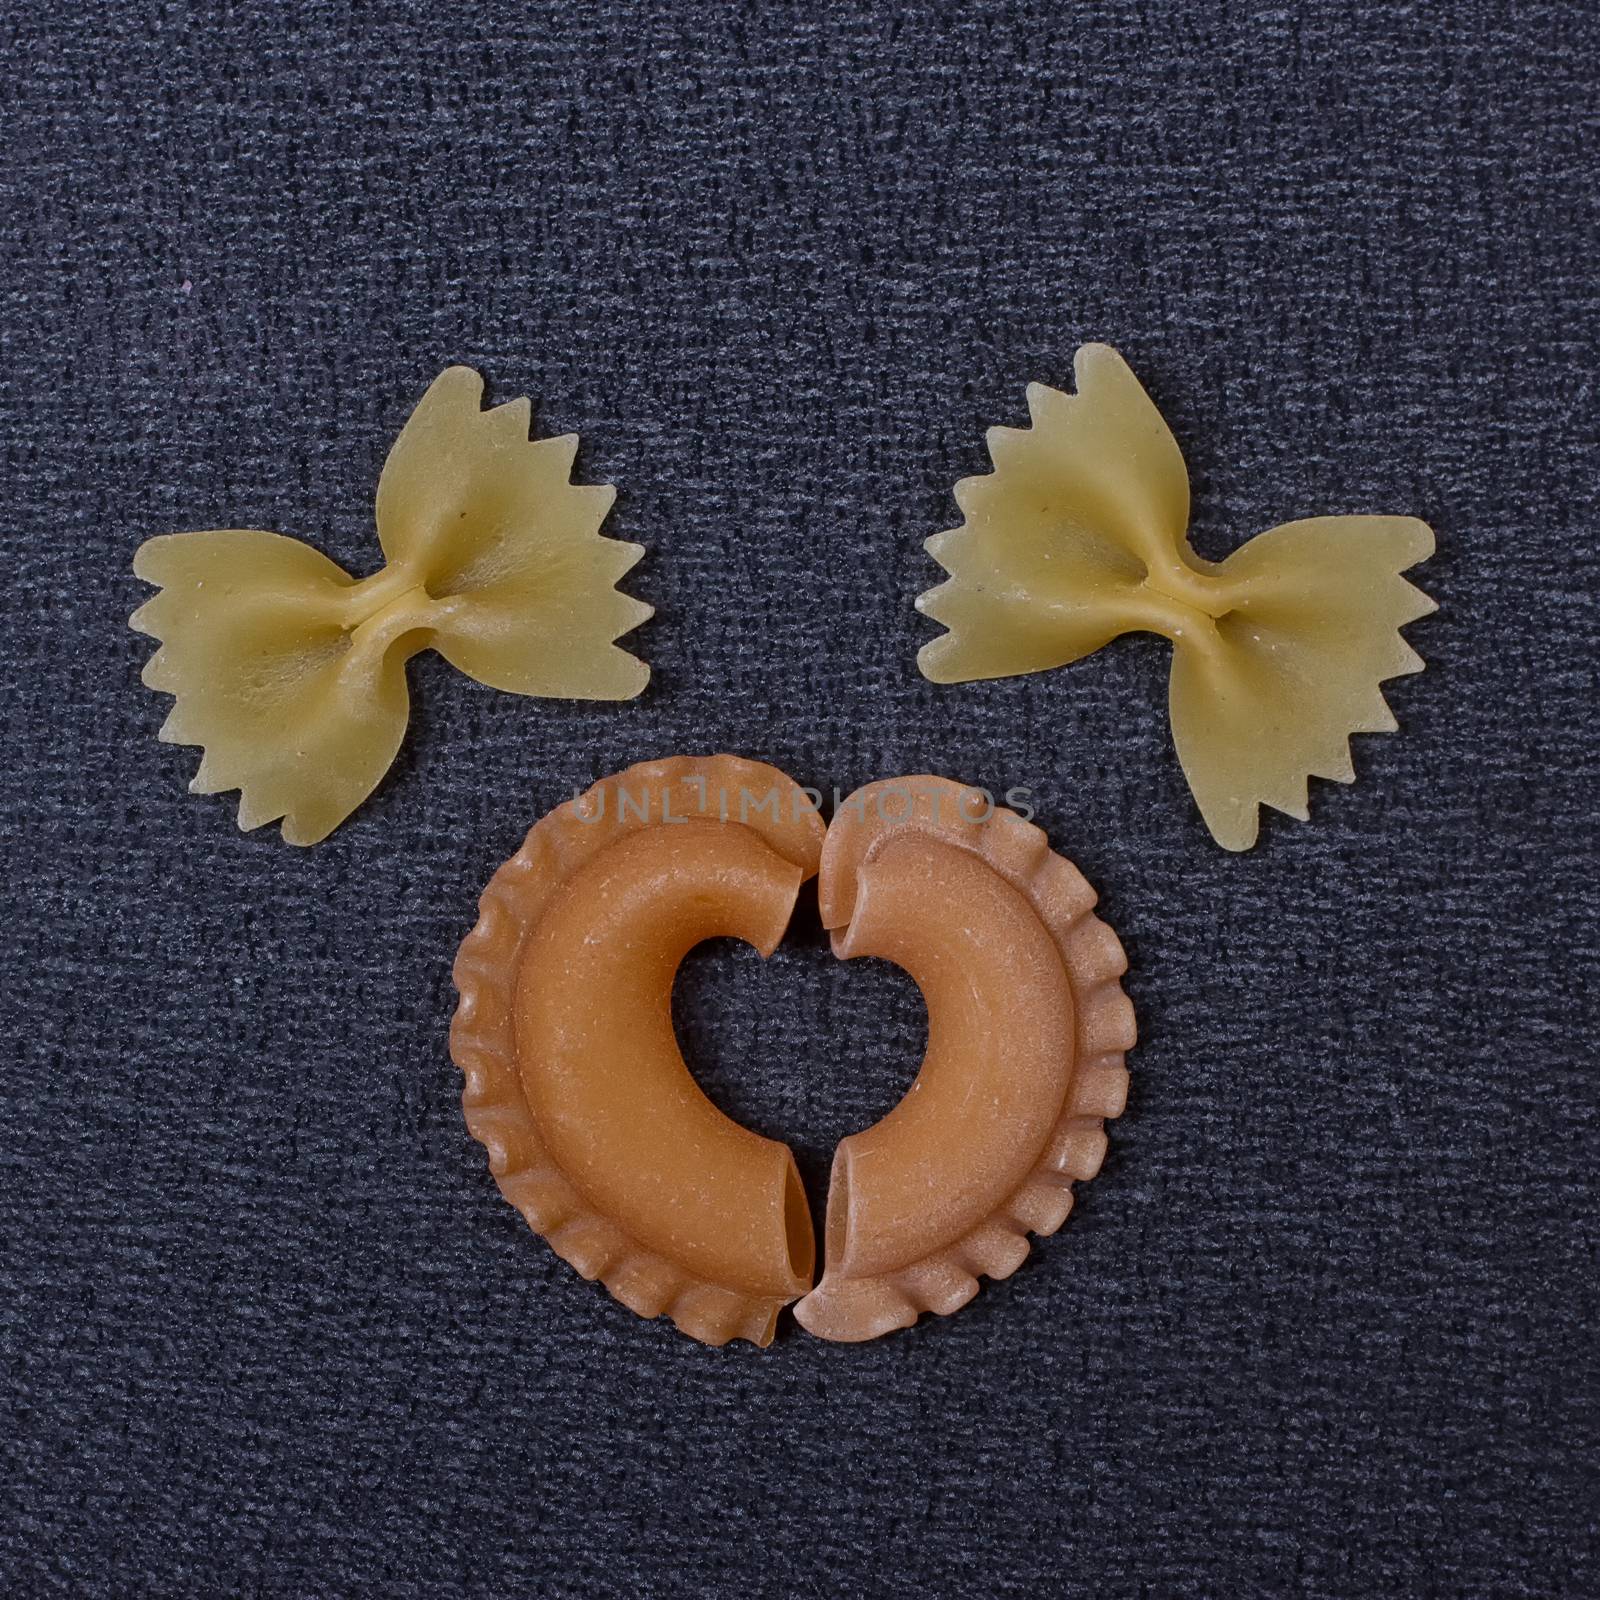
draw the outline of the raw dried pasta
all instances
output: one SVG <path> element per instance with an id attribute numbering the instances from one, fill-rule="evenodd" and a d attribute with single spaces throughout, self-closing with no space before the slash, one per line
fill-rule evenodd
<path id="1" fill-rule="evenodd" d="M 136 554 L 134 571 L 162 590 L 135 613 L 130 625 L 162 642 L 142 673 L 147 685 L 177 697 L 159 737 L 205 747 L 192 791 L 240 790 L 239 825 L 247 830 L 282 817 L 284 839 L 303 846 L 325 838 L 371 793 L 396 756 L 410 715 L 405 662 L 430 647 L 480 683 L 519 694 L 605 700 L 637 696 L 648 680 L 648 668 L 613 642 L 651 615 L 652 608 L 617 591 L 615 584 L 642 556 L 642 547 L 599 534 L 615 490 L 570 482 L 576 436 L 530 441 L 528 400 L 481 409 L 482 378 L 469 368 L 453 367 L 433 382 L 389 453 L 376 493 L 376 526 L 387 566 L 359 581 L 307 544 L 268 531 L 234 530 L 172 534 L 149 539 Z"/>
<path id="2" fill-rule="evenodd" d="M 1075 396 L 1035 383 L 1027 391 L 1032 427 L 989 430 L 993 473 L 961 481 L 954 491 L 966 521 L 926 545 L 951 578 L 918 598 L 918 608 L 950 630 L 921 649 L 923 675 L 941 684 L 1035 672 L 1074 662 L 1126 631 L 1153 631 L 1173 641 L 1169 713 L 1177 752 L 1202 816 L 1218 844 L 1239 851 L 1255 843 L 1261 803 L 1306 820 L 1308 775 L 1352 781 L 1349 735 L 1397 728 L 1379 687 L 1384 679 L 1421 670 L 1423 663 L 1397 630 L 1436 608 L 1430 599 L 1398 575 L 1434 551 L 1431 529 L 1413 517 L 1326 516 L 1288 523 L 1255 537 L 1220 563 L 1202 560 L 1188 546 L 1189 484 L 1182 456 L 1163 419 L 1120 355 L 1105 345 L 1087 345 L 1077 351 Z"/>
<path id="3" fill-rule="evenodd" d="M 769 955 L 782 937 L 801 886 L 817 869 L 824 827 L 803 791 L 772 767 L 727 756 L 646 762 L 608 779 L 544 817 L 490 883 L 454 967 L 460 1001 L 451 1032 L 452 1054 L 465 1075 L 464 1110 L 469 1129 L 488 1149 L 491 1169 L 504 1195 L 563 1258 L 642 1317 L 669 1316 L 682 1331 L 711 1345 L 737 1338 L 769 1344 L 779 1310 L 811 1285 L 815 1246 L 806 1198 L 789 1149 L 730 1120 L 699 1090 L 678 1049 L 670 1011 L 674 974 L 689 948 L 708 937 L 738 936 Z"/>
<path id="4" fill-rule="evenodd" d="M 949 1315 L 976 1295 L 979 1275 L 1007 1278 L 1029 1254 L 1028 1234 L 1054 1234 L 1072 1210 L 1074 1182 L 1095 1177 L 1107 1146 L 1103 1120 L 1121 1115 L 1129 1082 L 1123 1056 L 1136 1039 L 1133 1010 L 1119 983 L 1127 962 L 1116 934 L 1092 912 L 1096 893 L 1039 828 L 949 779 L 922 776 L 872 783 L 844 802 L 829 828 L 819 876 L 819 904 L 837 956 L 886 958 L 908 970 L 924 993 L 930 1022 L 925 1060 L 910 1090 L 880 1122 L 843 1140 L 835 1153 L 827 1210 L 824 1276 L 794 1310 L 802 1326 L 827 1339 L 858 1342 L 913 1323 L 923 1311 Z"/>
<path id="5" fill-rule="evenodd" d="M 806 1329 L 829 1340 L 862 1341 L 966 1304 L 980 1275 L 1007 1277 L 1028 1254 L 1027 1233 L 1052 1234 L 1071 1211 L 1074 1182 L 1094 1177 L 1107 1144 L 1103 1124 L 1123 1110 L 1135 1019 L 1119 981 L 1126 964 L 1118 938 L 1093 912 L 1095 893 L 1037 828 L 952 781 L 922 776 L 873 783 L 845 800 L 825 835 L 808 794 L 772 768 L 728 755 L 649 762 L 612 777 L 543 818 L 489 884 L 454 968 L 461 998 L 450 1041 L 465 1078 L 464 1114 L 503 1193 L 562 1257 L 642 1317 L 669 1316 L 683 1332 L 713 1345 L 738 1337 L 765 1346 L 786 1303 Z M 768 955 L 782 937 L 802 883 L 820 868 L 819 905 L 838 957 L 876 956 L 902 965 L 921 986 L 929 1011 L 929 1049 L 913 1087 L 889 1116 L 838 1146 L 828 1202 L 826 1272 L 813 1289 L 815 1248 L 806 1198 L 788 1148 L 731 1122 L 700 1093 L 676 1044 L 671 1018 L 672 979 L 685 952 L 699 940 L 732 933 Z"/>

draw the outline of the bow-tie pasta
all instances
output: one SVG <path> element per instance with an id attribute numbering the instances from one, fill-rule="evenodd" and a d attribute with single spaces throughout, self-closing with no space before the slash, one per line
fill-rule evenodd
<path id="1" fill-rule="evenodd" d="M 528 695 L 605 700 L 629 699 L 644 689 L 650 669 L 613 642 L 652 615 L 652 608 L 619 592 L 614 585 L 642 556 L 642 547 L 599 534 L 615 490 L 570 482 L 576 436 L 530 441 L 526 398 L 483 411 L 481 376 L 456 366 L 433 382 L 390 452 L 378 485 L 375 522 L 387 566 L 361 581 L 298 540 L 254 529 L 185 533 L 152 538 L 136 553 L 134 571 L 162 590 L 134 614 L 130 625 L 162 642 L 142 673 L 147 685 L 177 697 L 160 738 L 205 747 L 193 791 L 240 790 L 239 824 L 247 830 L 281 817 L 286 841 L 307 846 L 327 836 L 370 794 L 394 760 L 410 713 L 404 663 L 421 649 L 433 648 L 466 674 L 491 687 Z"/>
<path id="2" fill-rule="evenodd" d="M 1107 346 L 1089 345 L 1077 351 L 1075 396 L 1036 383 L 1028 388 L 1031 428 L 989 430 L 994 472 L 955 485 L 965 523 L 928 541 L 927 548 L 951 578 L 918 598 L 917 608 L 949 629 L 918 654 L 922 674 L 940 684 L 1029 673 L 1075 662 L 1126 631 L 1155 631 L 1174 644 L 1168 708 L 1178 755 L 1203 818 L 1218 843 L 1234 851 L 1255 844 L 1261 803 L 1306 821 L 1308 775 L 1352 781 L 1349 735 L 1397 728 L 1378 685 L 1424 666 L 1397 629 L 1435 609 L 1433 601 L 1398 575 L 1433 552 L 1432 531 L 1413 517 L 1338 515 L 1287 523 L 1257 536 L 1219 564 L 1201 559 L 1188 546 L 1189 484 L 1181 453 L 1158 410 L 1121 357 Z"/>

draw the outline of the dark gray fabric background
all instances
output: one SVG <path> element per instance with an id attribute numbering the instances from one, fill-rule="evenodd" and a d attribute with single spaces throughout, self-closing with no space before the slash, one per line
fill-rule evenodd
<path id="1" fill-rule="evenodd" d="M 1596 580 L 1598 17 L 1590 4 L 708 5 L 44 6 L 5 0 L 0 396 L 7 1072 L 0 1121 L 0 1586 L 7 1594 L 1596 1596 L 1597 1540 Z M 1142 1032 L 1130 1109 L 1068 1227 L 957 1317 L 853 1349 L 784 1329 L 773 1348 L 712 1351 L 627 1313 L 556 1260 L 499 1197 L 459 1116 L 448 969 L 484 881 L 540 813 L 608 770 L 682 749 L 748 752 L 822 788 L 923 769 L 1038 792 L 1039 819 L 1091 878 L 1128 947 Z M 383 453 L 431 377 L 455 360 L 483 368 L 496 398 L 534 395 L 540 431 L 581 433 L 580 474 L 621 486 L 609 529 L 650 549 L 629 585 L 660 613 L 634 640 L 656 669 L 647 695 L 619 708 L 496 695 L 423 657 L 407 748 L 372 803 L 311 852 L 235 831 L 232 800 L 185 795 L 197 754 L 155 742 L 168 702 L 140 686 L 131 554 L 152 533 L 221 524 L 300 534 L 360 573 L 376 562 L 369 507 Z M 1194 474 L 1197 547 L 1212 557 L 1290 516 L 1379 509 L 1427 517 L 1441 549 L 1419 576 L 1443 610 L 1410 631 L 1430 668 L 1390 689 L 1403 734 L 1358 741 L 1355 787 L 1316 786 L 1310 826 L 1273 819 L 1245 858 L 1214 848 L 1190 805 L 1165 728 L 1165 647 L 1131 640 L 1058 674 L 940 691 L 916 676 L 914 595 L 937 576 L 919 541 L 955 519 L 950 484 L 985 467 L 984 426 L 1023 420 L 1026 381 L 1068 383 L 1076 344 L 1116 342 L 1171 420 Z M 696 954 L 679 991 L 687 1049 L 721 1105 L 795 1145 L 819 1199 L 835 1140 L 886 1111 L 915 1073 L 925 1016 L 903 974 L 833 961 L 812 926 L 767 965 L 729 945 Z"/>

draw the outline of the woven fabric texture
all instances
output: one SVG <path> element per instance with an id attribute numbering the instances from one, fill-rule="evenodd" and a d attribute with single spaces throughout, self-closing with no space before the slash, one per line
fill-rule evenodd
<path id="1" fill-rule="evenodd" d="M 0 504 L 5 978 L 0 1003 L 0 1587 L 7 1595 L 1072 1596 L 1590 1596 L 1600 1594 L 1597 793 L 1600 14 L 1588 3 L 1133 3 L 293 4 L 44 6 L 0 0 Z M 607 771 L 678 750 L 744 752 L 823 790 L 924 770 L 1033 794 L 1039 820 L 1089 877 L 1127 946 L 1141 1029 L 1130 1108 L 1068 1226 L 958 1315 L 861 1347 L 828 1346 L 785 1324 L 773 1348 L 710 1350 L 632 1316 L 557 1260 L 499 1197 L 459 1114 L 449 967 L 484 882 L 540 814 Z M 431 377 L 452 361 L 481 368 L 496 399 L 531 394 L 540 433 L 580 433 L 579 476 L 620 486 L 607 531 L 649 547 L 627 586 L 659 611 L 631 640 L 656 671 L 643 699 L 616 707 L 499 695 L 423 656 L 405 751 L 373 800 L 315 850 L 235 830 L 232 799 L 187 796 L 197 752 L 155 742 L 169 702 L 140 686 L 133 550 L 163 530 L 261 526 L 306 538 L 358 574 L 375 568 L 371 497 L 384 452 Z M 1190 463 L 1202 554 L 1303 514 L 1395 510 L 1434 524 L 1440 552 L 1415 575 L 1442 609 L 1409 631 L 1429 670 L 1390 687 L 1402 734 L 1357 740 L 1355 786 L 1314 785 L 1310 825 L 1273 818 L 1248 856 L 1218 851 L 1190 803 L 1165 725 L 1166 647 L 1130 639 L 1059 673 L 940 690 L 915 674 L 927 535 L 956 521 L 951 484 L 986 467 L 985 426 L 1022 423 L 1027 381 L 1069 385 L 1075 346 L 1116 343 L 1167 415 Z M 916 1072 L 926 1015 L 903 973 L 831 958 L 812 917 L 768 964 L 729 944 L 695 953 L 677 994 L 687 1052 L 720 1105 L 794 1145 L 819 1203 L 834 1143 L 891 1107 Z"/>

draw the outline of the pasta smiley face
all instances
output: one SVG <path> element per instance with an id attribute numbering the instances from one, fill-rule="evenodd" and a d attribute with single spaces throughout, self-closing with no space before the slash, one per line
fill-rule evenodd
<path id="1" fill-rule="evenodd" d="M 615 496 L 611 486 L 570 483 L 576 436 L 530 441 L 528 400 L 481 409 L 482 378 L 469 368 L 455 366 L 434 381 L 400 434 L 383 468 L 376 496 L 376 525 L 386 567 L 361 581 L 300 541 L 263 530 L 230 530 L 162 535 L 140 546 L 133 570 L 162 591 L 133 614 L 131 627 L 162 642 L 142 672 L 146 685 L 176 697 L 159 738 L 205 748 L 192 791 L 240 790 L 239 825 L 247 830 L 281 818 L 286 842 L 308 846 L 329 834 L 372 792 L 396 756 L 410 715 L 405 662 L 423 648 L 433 648 L 469 677 L 517 694 L 605 700 L 635 697 L 647 683 L 649 669 L 613 642 L 652 614 L 652 608 L 617 591 L 615 584 L 642 556 L 642 547 L 604 537 L 598 530 Z"/>
<path id="2" fill-rule="evenodd" d="M 1397 630 L 1436 609 L 1433 601 L 1398 575 L 1434 552 L 1432 531 L 1414 517 L 1320 516 L 1263 532 L 1218 564 L 1203 560 L 1188 546 L 1189 484 L 1182 456 L 1164 420 L 1123 359 L 1106 345 L 1087 345 L 1076 353 L 1077 394 L 1029 385 L 1030 428 L 989 430 L 994 472 L 955 485 L 964 524 L 926 542 L 950 579 L 918 597 L 917 608 L 949 629 L 919 651 L 919 668 L 932 682 L 951 683 L 1037 672 L 1072 663 L 1127 631 L 1154 631 L 1173 642 L 1168 711 L 1178 756 L 1203 819 L 1217 842 L 1229 850 L 1247 850 L 1257 839 L 1260 804 L 1306 821 L 1308 776 L 1353 781 L 1349 736 L 1397 729 L 1379 684 L 1424 666 Z"/>
<path id="3" fill-rule="evenodd" d="M 464 1112 L 503 1193 L 564 1258 L 641 1316 L 669 1315 L 681 1330 L 711 1345 L 740 1337 L 765 1346 L 786 1303 L 815 1335 L 858 1342 L 966 1304 L 980 1275 L 1007 1277 L 1028 1254 L 1027 1233 L 1052 1234 L 1071 1211 L 1073 1182 L 1094 1176 L 1106 1146 L 1103 1122 L 1123 1110 L 1134 1017 L 1118 980 L 1126 965 L 1117 937 L 1092 912 L 1095 894 L 1035 827 L 957 783 L 923 776 L 870 785 L 845 801 L 825 836 L 808 794 L 769 766 L 725 756 L 646 763 L 608 780 L 544 818 L 490 883 L 455 967 L 460 998 L 451 1048 L 465 1075 Z M 698 940 L 731 933 L 769 954 L 783 934 L 802 882 L 820 870 L 819 903 L 839 957 L 876 956 L 902 965 L 920 985 L 930 1012 L 928 1053 L 914 1085 L 888 1117 L 838 1147 L 828 1202 L 826 1271 L 815 1289 L 812 1223 L 790 1151 L 725 1118 L 696 1087 L 673 1037 L 670 993 L 679 961 Z"/>

